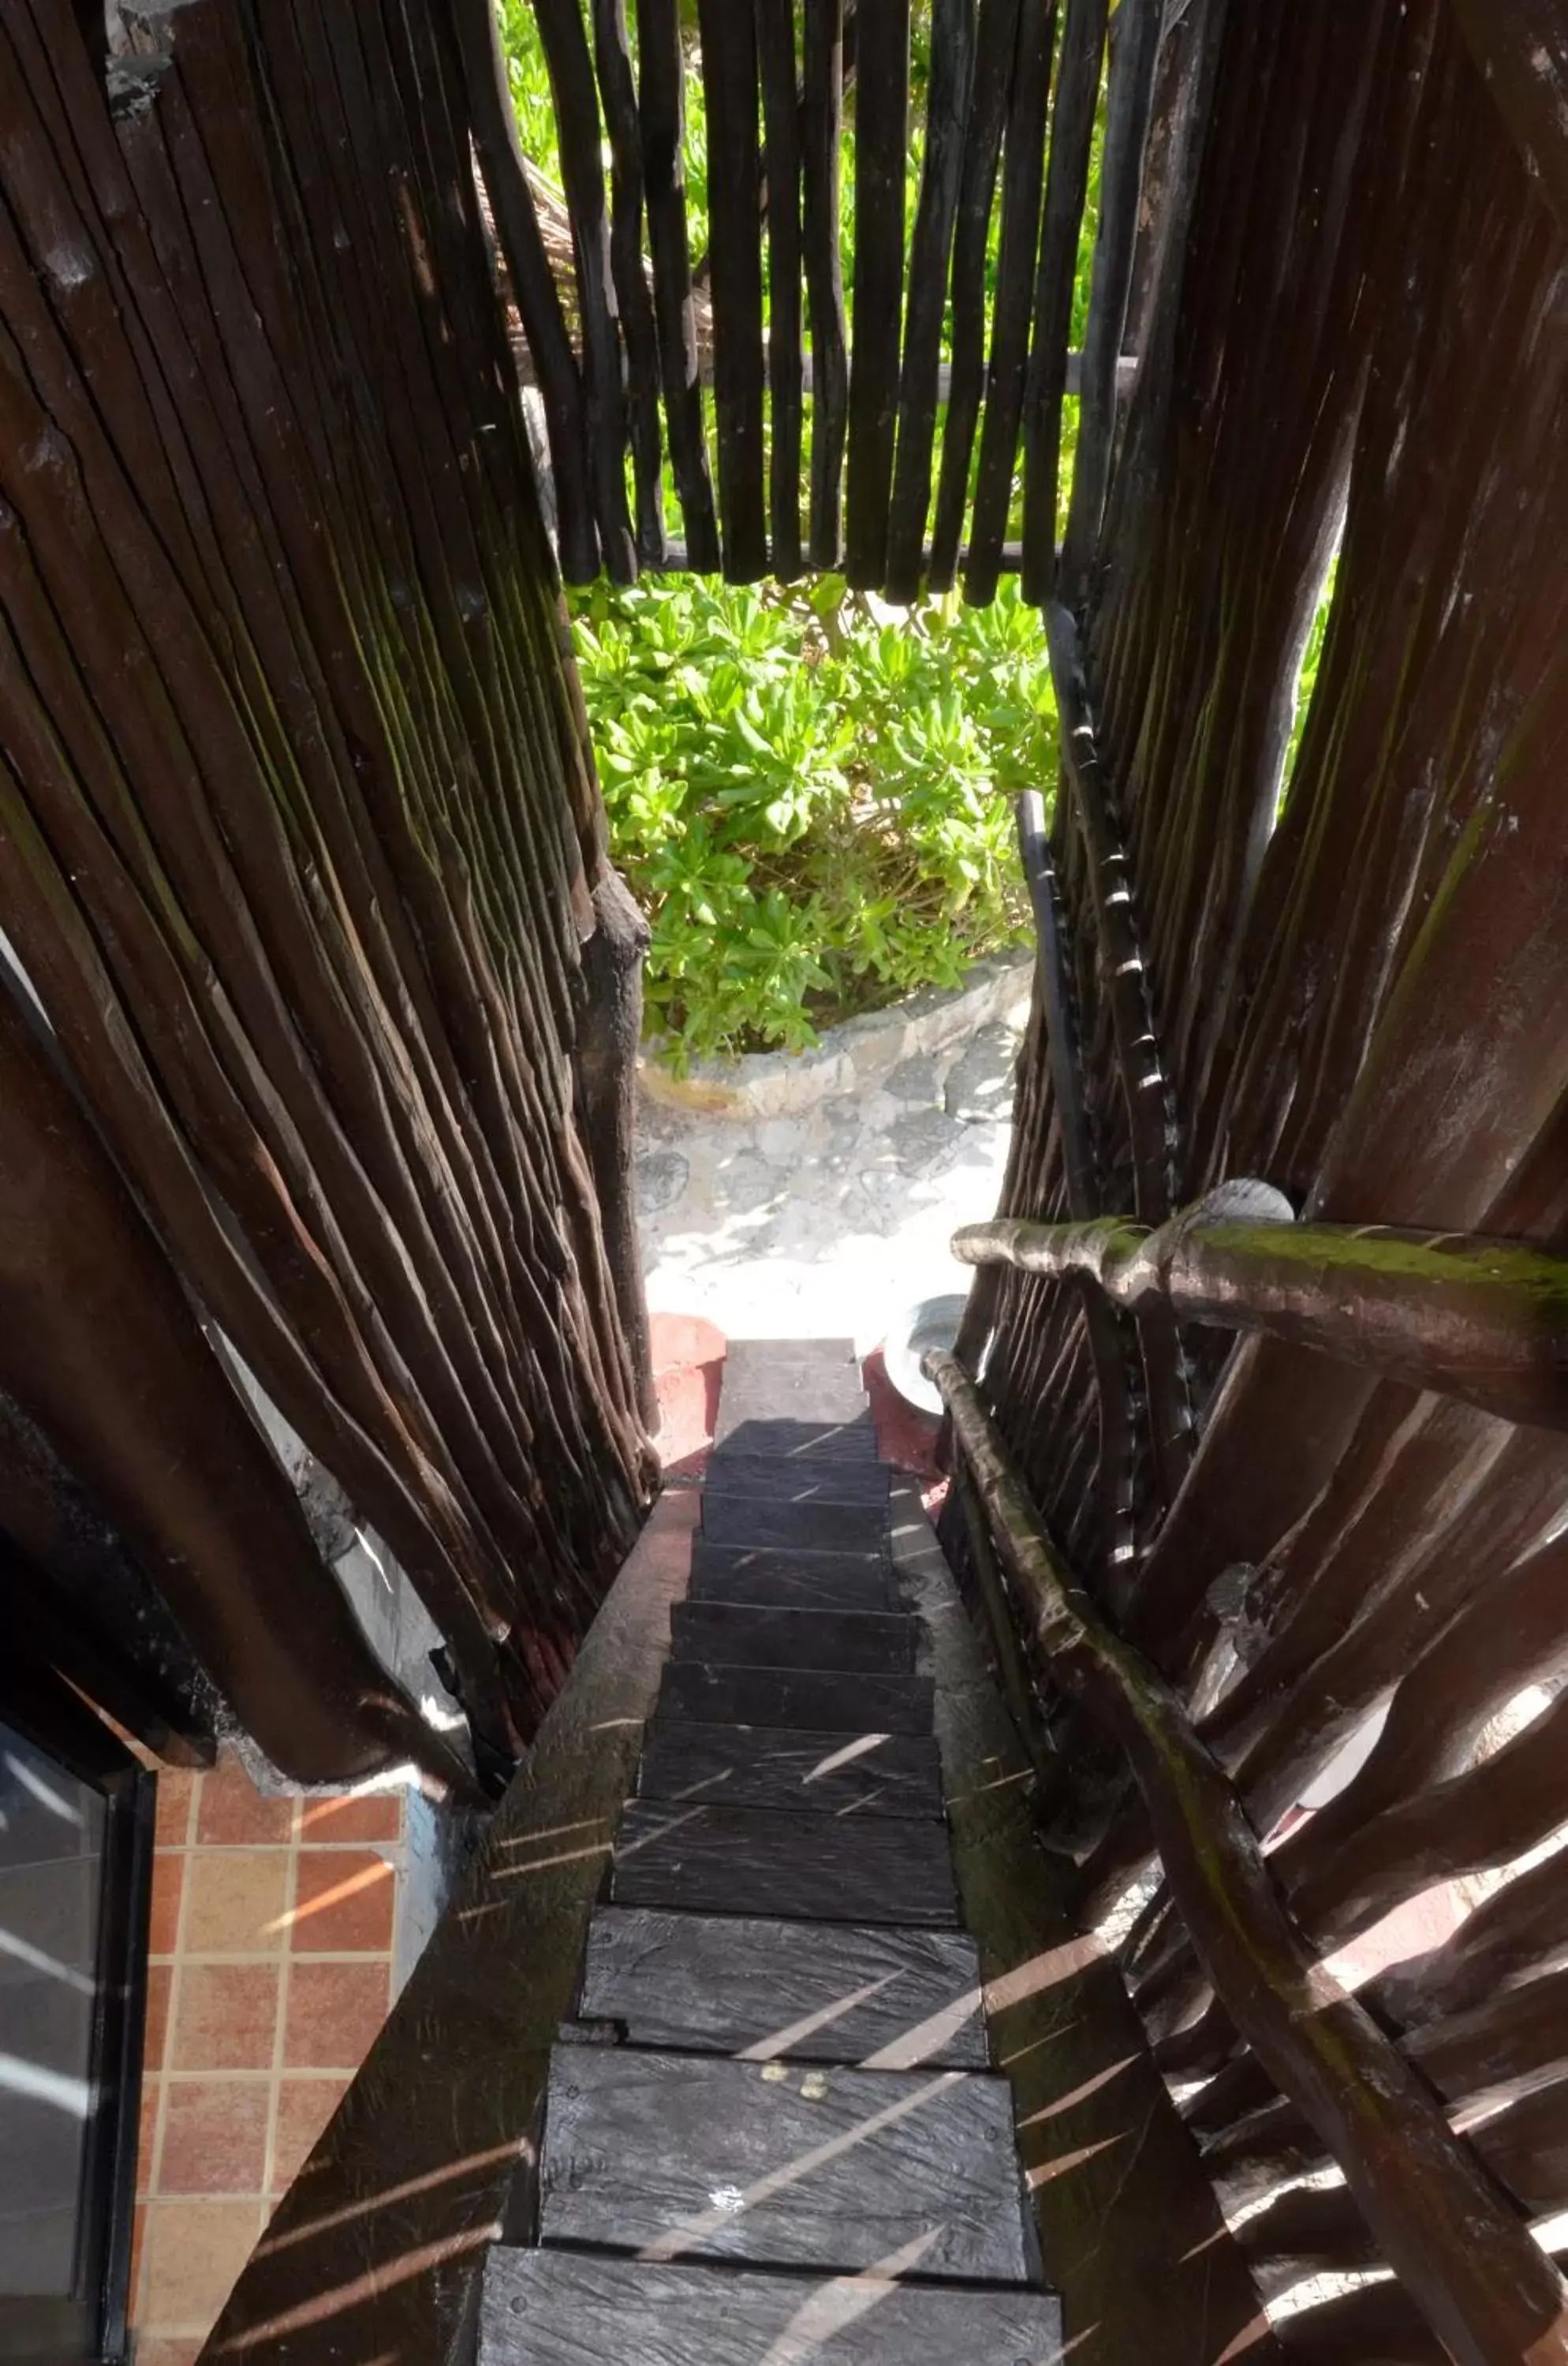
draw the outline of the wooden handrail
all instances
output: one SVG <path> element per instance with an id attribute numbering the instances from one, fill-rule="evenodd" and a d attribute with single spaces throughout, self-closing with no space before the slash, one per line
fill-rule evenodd
<path id="1" fill-rule="evenodd" d="M 1122 1742 L 1149 1811 L 1168 1884 L 1218 1995 L 1277 2085 L 1303 2112 L 1339 2164 L 1384 2256 L 1459 2366 L 1541 2365 L 1568 2359 L 1568 2291 L 1518 2215 L 1450 2129 L 1439 2103 L 1364 2010 L 1321 1968 L 1288 1914 L 1231 1784 L 1199 1741 L 1177 1694 L 1151 1666 L 1106 1626 L 1058 1557 L 975 1384 L 950 1353 L 932 1351 L 923 1368 L 939 1388 L 1002 1560 L 1027 1603 L 1033 1638 L 1054 1681 L 1086 1701 Z"/>
<path id="2" fill-rule="evenodd" d="M 954 1256 L 975 1266 L 1000 1262 L 1042 1275 L 1087 1275 L 1116 1303 L 1135 1312 L 1163 1303 L 1186 1320 L 1270 1335 L 1472 1405 L 1511 1423 L 1568 1430 L 1568 1260 L 1522 1243 L 1380 1228 L 1294 1223 L 1284 1198 L 1262 1183 L 1225 1184 L 1155 1229 L 1118 1216 L 1055 1226 L 1007 1219 L 963 1227 L 953 1236 Z"/>

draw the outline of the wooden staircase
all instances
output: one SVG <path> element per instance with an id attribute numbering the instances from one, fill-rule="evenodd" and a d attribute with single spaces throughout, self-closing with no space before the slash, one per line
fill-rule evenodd
<path id="1" fill-rule="evenodd" d="M 989 2065 L 978 1953 L 963 1925 L 944 1812 L 927 1628 L 905 1603 L 891 1548 L 890 1491 L 849 1343 L 738 1343 L 731 1350 L 688 1595 L 672 1612 L 672 1648 L 603 1897 L 592 1920 L 575 2019 L 560 2031 L 548 2078 L 534 2243 L 493 2249 L 484 2270 L 480 2366 L 1043 2366 L 1062 2352 L 1061 2310 L 1046 2283 L 1016 2147 L 1010 2087 Z"/>

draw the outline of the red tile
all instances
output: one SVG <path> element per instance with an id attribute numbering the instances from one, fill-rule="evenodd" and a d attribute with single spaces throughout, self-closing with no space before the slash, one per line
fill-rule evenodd
<path id="1" fill-rule="evenodd" d="M 147 2248 L 141 2321 L 148 2332 L 213 2326 L 257 2238 L 263 2218 L 259 2202 L 158 2201 L 148 2205 Z"/>
<path id="2" fill-rule="evenodd" d="M 279 2089 L 270 2191 L 279 2196 L 294 2181 L 350 2082 L 343 2077 L 285 2078 Z"/>
<path id="3" fill-rule="evenodd" d="M 155 1964 L 149 1966 L 143 2056 L 144 2069 L 151 2074 L 161 2070 L 164 2066 L 173 1973 L 171 1966 Z"/>
<path id="4" fill-rule="evenodd" d="M 149 1927 L 148 1951 L 152 1956 L 171 1956 L 175 1952 L 178 1941 L 178 1922 L 186 1858 L 184 1853 L 159 1849 L 154 1855 Z"/>
<path id="5" fill-rule="evenodd" d="M 384 1857 L 365 1850 L 301 1849 L 297 1861 L 295 1901 L 289 1921 L 290 1944 L 297 1954 L 386 1953 L 391 1948 L 395 1888 L 394 1872 Z"/>
<path id="6" fill-rule="evenodd" d="M 300 1835 L 305 1842 L 317 1843 L 362 1842 L 396 1843 L 402 1836 L 403 1799 L 401 1792 L 379 1792 L 332 1797 L 310 1797 L 301 1802 Z"/>
<path id="7" fill-rule="evenodd" d="M 291 2067 L 356 2070 L 386 2017 L 389 2005 L 389 1964 L 384 1963 L 315 1962 L 297 1959 L 290 1971 L 286 2018 L 284 2060 Z"/>
<path id="8" fill-rule="evenodd" d="M 276 1965 L 235 1965 L 209 1963 L 183 1966 L 169 2056 L 170 2067 L 186 2070 L 270 2068 L 273 2061 L 280 1975 Z"/>
<path id="9" fill-rule="evenodd" d="M 161 2194 L 243 2195 L 262 2192 L 265 2183 L 269 2101 L 269 2088 L 262 2081 L 217 2079 L 170 2082 L 157 2188 Z"/>
<path id="10" fill-rule="evenodd" d="M 278 1845 L 291 1838 L 294 1800 L 288 1797 L 268 1797 L 258 1793 L 237 1759 L 226 1758 L 201 1783 L 197 1811 L 197 1840 L 204 1845 Z"/>
<path id="11" fill-rule="evenodd" d="M 157 1773 L 155 1789 L 155 1833 L 157 1846 L 164 1847 L 184 1845 L 188 1838 L 190 1809 L 196 1778 L 191 1772 L 163 1769 Z"/>
<path id="12" fill-rule="evenodd" d="M 282 1948 L 288 1923 L 290 1853 L 286 1849 L 195 1850 L 188 1856 L 186 1880 L 187 1895 L 182 1942 L 186 1955 L 261 1954 Z"/>

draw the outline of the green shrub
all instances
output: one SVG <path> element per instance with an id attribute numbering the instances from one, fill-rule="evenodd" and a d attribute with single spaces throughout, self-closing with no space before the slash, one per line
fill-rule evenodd
<path id="1" fill-rule="evenodd" d="M 689 577 L 649 577 L 630 592 L 598 585 L 571 596 L 580 662 L 615 850 L 653 925 L 648 1019 L 673 1065 L 709 1053 L 812 1043 L 822 1025 L 928 985 L 953 986 L 969 961 L 1023 934 L 1026 906 L 1012 842 L 1011 792 L 1055 783 L 1055 723 L 1043 626 L 1009 581 L 987 610 L 965 612 L 955 599 L 931 600 L 895 622 L 830 576 L 807 586 L 739 590 Z M 497 0 L 523 147 L 548 180 L 559 186 L 559 163 L 549 84 L 531 0 Z M 705 125 L 693 0 L 682 0 L 682 38 L 688 54 L 684 155 L 689 237 L 694 263 L 708 247 Z M 915 0 L 911 50 L 912 126 L 907 165 L 907 220 L 918 204 L 930 39 L 930 0 Z M 1073 328 L 1081 339 L 1098 213 L 1100 125 L 1081 231 Z M 853 86 L 845 104 L 841 242 L 845 283 L 853 280 Z M 1076 445 L 1077 402 L 1064 406 L 1060 484 L 1064 519 Z M 999 208 L 993 208 L 986 272 L 988 322 L 998 255 Z M 666 458 L 663 506 L 674 533 L 681 518 Z M 1016 482 L 1008 534 L 1019 533 L 1022 481 Z"/>
<path id="2" fill-rule="evenodd" d="M 942 598 L 890 620 L 830 576 L 805 587 L 732 588 L 685 577 L 649 579 L 626 592 L 598 585 L 573 596 L 577 649 L 615 852 L 653 926 L 648 984 L 649 1030 L 666 1036 L 671 1059 L 815 1042 L 819 1026 L 928 985 L 954 986 L 969 962 L 1020 937 L 1026 914 L 1012 843 L 1011 793 L 1055 782 L 1055 724 L 1041 619 L 1009 589 L 984 611 Z"/>

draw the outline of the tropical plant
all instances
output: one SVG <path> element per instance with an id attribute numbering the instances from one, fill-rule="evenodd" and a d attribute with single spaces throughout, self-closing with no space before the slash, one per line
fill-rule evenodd
<path id="1" fill-rule="evenodd" d="M 691 577 L 651 579 L 628 591 L 596 585 L 573 598 L 577 651 L 616 855 L 652 920 L 649 1018 L 674 1060 L 772 1044 L 804 1048 L 821 1024 L 927 985 L 953 986 L 970 961 L 1015 939 L 1024 919 L 1012 846 L 1010 792 L 1050 783 L 1055 771 L 1055 718 L 1039 619 L 1011 591 L 983 611 L 943 598 L 896 615 L 850 593 L 836 575 L 789 590 L 726 587 Z"/>

